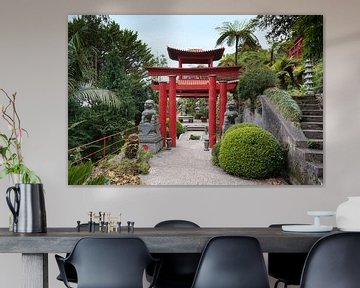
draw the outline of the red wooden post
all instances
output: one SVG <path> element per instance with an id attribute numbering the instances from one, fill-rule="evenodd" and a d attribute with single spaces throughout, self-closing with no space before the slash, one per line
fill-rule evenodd
<path id="1" fill-rule="evenodd" d="M 208 102 L 209 122 L 208 121 L 209 128 L 209 147 L 211 148 L 216 142 L 216 75 L 209 75 L 209 98 Z"/>
<path id="2" fill-rule="evenodd" d="M 221 81 L 220 84 L 220 116 L 219 114 L 220 130 L 222 134 L 222 129 L 224 121 L 224 114 L 226 110 L 227 96 L 227 81 Z"/>
<path id="3" fill-rule="evenodd" d="M 172 139 L 172 147 L 176 147 L 176 77 L 175 75 L 171 75 L 170 77 L 169 75 L 169 130 L 170 136 Z"/>
<path id="4" fill-rule="evenodd" d="M 167 83 L 163 81 L 159 83 L 159 112 L 158 110 L 159 116 L 160 131 L 162 138 L 163 136 L 163 143 L 165 146 L 166 136 L 166 118 L 167 98 L 167 92 L 166 87 Z"/>

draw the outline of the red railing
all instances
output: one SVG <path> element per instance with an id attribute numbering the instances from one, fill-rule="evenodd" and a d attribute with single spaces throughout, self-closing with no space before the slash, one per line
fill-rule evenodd
<path id="1" fill-rule="evenodd" d="M 98 161 L 105 158 L 108 154 L 109 155 L 113 154 L 119 151 L 125 142 L 127 138 L 130 134 L 138 132 L 138 127 L 136 126 L 111 135 L 106 136 L 96 140 L 68 149 L 68 159 L 71 153 L 80 153 L 81 156 L 74 160 L 71 160 L 73 164 L 81 162 L 86 159 L 90 159 L 93 160 L 97 154 L 102 153 L 102 157 L 99 159 L 94 159 Z M 86 149 L 90 149 L 93 145 L 98 143 L 102 143 L 102 148 L 96 150 L 88 154 L 82 155 Z M 117 144 L 121 144 L 120 148 L 112 151 L 108 153 L 110 147 L 112 147 Z M 111 139 L 113 139 L 118 136 L 122 137 L 118 140 L 111 143 Z"/>
<path id="2" fill-rule="evenodd" d="M 288 53 L 289 57 L 295 57 L 299 58 L 301 57 L 301 53 L 302 45 L 304 39 L 302 35 L 295 40 L 293 47 L 292 45 L 292 47 L 288 49 Z"/>

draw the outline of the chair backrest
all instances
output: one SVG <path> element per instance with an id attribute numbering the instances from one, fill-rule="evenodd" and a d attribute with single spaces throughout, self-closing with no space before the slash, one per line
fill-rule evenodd
<path id="1" fill-rule="evenodd" d="M 67 260 L 70 263 L 75 267 L 78 278 L 78 288 L 86 287 L 117 288 L 143 288 L 143 274 L 145 269 L 153 260 L 149 253 L 145 244 L 140 238 L 82 238 L 77 243 Z"/>
<path id="2" fill-rule="evenodd" d="M 221 236 L 210 239 L 202 255 L 195 277 L 192 288 L 268 288 L 269 284 L 265 264 L 260 245 L 256 238 L 245 236 Z"/>
<path id="3" fill-rule="evenodd" d="M 157 228 L 200 228 L 200 226 L 193 222 L 186 220 L 166 220 L 156 224 L 154 227 Z"/>
<path id="4" fill-rule="evenodd" d="M 193 281 L 194 276 L 200 259 L 200 253 L 162 253 L 160 254 L 156 254 L 156 258 L 162 259 L 162 267 L 159 274 L 157 281 L 157 287 L 190 287 Z M 200 228 L 200 226 L 193 222 L 186 220 L 168 220 L 157 223 L 154 228 L 169 228 L 173 229 L 180 228 Z"/>
<path id="5" fill-rule="evenodd" d="M 329 235 L 322 238 L 316 242 L 310 251 L 307 260 L 306 260 L 300 287 L 305 288 L 356 288 L 360 287 L 360 232 L 348 232 Z"/>
<path id="6" fill-rule="evenodd" d="M 299 285 L 300 283 L 301 276 L 304 265 L 307 255 L 307 253 L 268 253 L 268 271 L 269 275 L 284 282 L 289 285 Z M 281 228 L 282 225 L 290 225 L 288 224 L 271 224 L 268 228 Z"/>

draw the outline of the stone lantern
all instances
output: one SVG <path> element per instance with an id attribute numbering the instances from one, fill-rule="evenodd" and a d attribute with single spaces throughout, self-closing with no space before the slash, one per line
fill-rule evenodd
<path id="1" fill-rule="evenodd" d="M 309 58 L 305 62 L 305 63 L 304 82 L 306 94 L 308 95 L 312 95 L 314 94 L 313 85 L 313 66 Z"/>

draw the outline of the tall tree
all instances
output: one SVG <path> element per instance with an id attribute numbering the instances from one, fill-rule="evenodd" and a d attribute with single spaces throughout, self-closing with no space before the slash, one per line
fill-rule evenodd
<path id="1" fill-rule="evenodd" d="M 257 27 L 266 32 L 265 36 L 268 41 L 277 43 L 292 39 L 289 43 L 293 43 L 296 38 L 300 36 L 304 36 L 302 47 L 304 58 L 310 58 L 314 60 L 317 60 L 321 58 L 323 54 L 323 15 L 259 15 L 249 23 L 252 31 Z"/>
<path id="2" fill-rule="evenodd" d="M 254 19 L 252 19 L 249 25 L 253 30 L 256 26 L 262 30 L 265 30 L 266 32 L 265 36 L 268 41 L 275 42 L 281 42 L 287 39 L 292 36 L 292 29 L 295 22 L 298 16 L 296 15 L 259 15 Z"/>
<path id="3" fill-rule="evenodd" d="M 235 45 L 235 66 L 238 62 L 238 52 L 241 47 L 247 47 L 247 49 L 256 49 L 260 47 L 259 42 L 257 38 L 253 33 L 248 25 L 244 22 L 240 22 L 236 20 L 233 23 L 229 22 L 223 22 L 222 26 L 217 27 L 216 29 L 220 34 L 220 35 L 216 42 L 216 46 L 222 45 L 226 42 L 229 47 Z"/>
<path id="4" fill-rule="evenodd" d="M 69 40 L 68 45 L 68 98 L 76 98 L 72 101 L 78 101 L 88 105 L 93 105 L 96 103 L 100 103 L 117 108 L 119 108 L 120 104 L 112 91 L 98 88 L 93 85 L 93 70 L 92 70 L 86 54 L 86 49 L 84 49 L 79 33 L 75 33 Z"/>
<path id="5" fill-rule="evenodd" d="M 72 17 L 68 23 L 68 77 L 69 94 L 68 109 L 69 146 L 73 147 L 123 130 L 136 125 L 143 109 L 143 102 L 149 98 L 149 84 L 144 67 L 152 65 L 154 58 L 147 44 L 139 40 L 137 32 L 126 29 L 122 30 L 119 25 L 106 16 L 86 16 Z M 110 105 L 113 101 L 117 105 Z M 94 96 L 103 96 L 101 98 Z"/>

